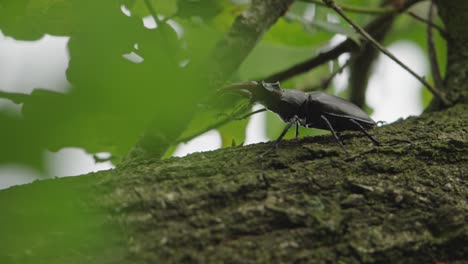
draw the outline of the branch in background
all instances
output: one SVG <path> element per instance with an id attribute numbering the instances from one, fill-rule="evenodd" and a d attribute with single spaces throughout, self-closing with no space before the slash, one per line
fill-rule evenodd
<path id="1" fill-rule="evenodd" d="M 216 86 L 221 83 L 225 83 L 228 78 L 234 73 L 256 45 L 260 41 L 264 34 L 279 18 L 285 14 L 287 10 L 294 0 L 253 0 L 249 8 L 237 17 L 229 31 L 217 45 L 211 57 L 213 58 L 213 68 L 212 84 Z"/>
<path id="2" fill-rule="evenodd" d="M 307 92 L 320 90 L 324 90 L 328 88 L 333 80 L 338 74 L 342 73 L 345 68 L 350 64 L 350 59 L 348 59 L 345 63 L 336 70 L 325 79 L 322 80 L 319 84 L 312 86 L 304 88 L 303 91 Z"/>
<path id="3" fill-rule="evenodd" d="M 433 19 L 434 4 L 432 0 L 429 7 L 428 15 L 428 19 L 429 23 L 427 25 L 427 34 L 428 50 L 431 69 L 432 74 L 435 86 L 439 89 L 444 90 L 444 88 L 443 81 L 441 76 L 439 64 L 437 58 L 436 50 L 434 40 L 431 23 L 432 23 Z"/>
<path id="4" fill-rule="evenodd" d="M 418 21 L 422 22 L 438 30 L 439 34 L 444 38 L 446 39 L 447 37 L 447 32 L 440 26 L 436 24 L 432 21 L 428 21 L 428 20 L 421 17 L 413 12 L 409 11 L 405 13 L 406 14 Z"/>
<path id="5" fill-rule="evenodd" d="M 378 14 L 384 14 L 398 12 L 398 9 L 397 9 L 393 7 L 370 7 L 356 6 L 344 5 L 340 5 L 340 6 L 343 10 L 356 13 L 367 14 L 375 15 Z M 307 3 L 311 3 L 323 6 L 328 6 L 325 4 L 320 0 L 299 0 Z"/>
<path id="6" fill-rule="evenodd" d="M 356 48 L 356 44 L 352 40 L 348 39 L 337 46 L 328 51 L 318 54 L 317 56 L 303 62 L 295 65 L 287 69 L 264 78 L 265 82 L 271 82 L 282 81 L 288 79 L 292 77 L 306 72 L 329 61 L 337 59 L 341 55 L 348 52 L 352 51 L 352 49 Z"/>
<path id="7" fill-rule="evenodd" d="M 372 46 L 369 42 L 364 42 L 358 51 L 351 54 L 351 62 L 349 76 L 348 88 L 350 92 L 349 95 L 349 100 L 361 108 L 365 107 L 366 95 L 369 80 L 372 70 L 372 66 L 377 57 L 378 57 L 379 51 Z M 381 22 L 379 30 L 374 32 L 370 33 L 377 41 L 382 42 L 390 30 L 397 15 L 397 13 L 393 13 L 391 17 Z M 387 1 L 382 1 L 382 5 L 390 4 Z"/>
<path id="8" fill-rule="evenodd" d="M 333 0 L 323 0 L 325 4 L 326 4 L 333 9 L 344 19 L 359 33 L 366 39 L 376 48 L 393 60 L 422 83 L 424 85 L 437 97 L 439 98 L 444 105 L 448 105 L 449 103 L 447 99 L 445 98 L 445 94 L 429 84 L 427 81 L 416 73 L 397 58 L 384 47 L 377 42 L 373 37 L 362 28 L 356 24 L 335 4 Z"/>
<path id="9" fill-rule="evenodd" d="M 261 79 L 270 82 L 283 81 L 293 77 L 300 74 L 305 73 L 329 61 L 337 59 L 342 54 L 356 50 L 358 48 L 357 44 L 351 39 L 349 38 L 340 44 L 332 48 L 331 49 L 305 61 L 297 64 L 289 68 L 271 75 L 265 78 Z M 366 31 L 370 32 L 372 34 L 377 34 L 385 24 L 395 16 L 395 12 L 390 14 L 385 14 L 376 18 L 365 26 Z M 408 8 L 409 6 L 404 7 Z"/>

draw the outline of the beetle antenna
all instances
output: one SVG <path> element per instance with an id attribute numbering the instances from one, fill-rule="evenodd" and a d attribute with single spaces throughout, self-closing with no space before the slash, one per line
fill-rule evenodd
<path id="1" fill-rule="evenodd" d="M 300 123 L 296 122 L 295 127 L 295 139 L 297 139 L 299 135 L 299 124 Z"/>

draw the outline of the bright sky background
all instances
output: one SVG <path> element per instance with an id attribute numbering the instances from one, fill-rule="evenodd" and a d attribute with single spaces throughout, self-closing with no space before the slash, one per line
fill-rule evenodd
<path id="1" fill-rule="evenodd" d="M 65 75 L 68 63 L 67 38 L 46 36 L 40 40 L 32 42 L 17 41 L 4 36 L 0 33 L 0 90 L 4 91 L 29 93 L 36 88 L 45 88 L 57 91 L 65 91 L 68 86 Z M 375 68 L 375 73 L 370 81 L 367 96 L 368 103 L 375 111 L 371 118 L 378 121 L 393 122 L 399 118 L 411 115 L 419 115 L 422 111 L 420 85 L 416 80 L 392 61 L 380 55 Z M 48 174 L 54 176 L 72 176 L 100 170 L 112 168 L 110 163 L 95 164 L 93 158 L 82 150 L 77 148 L 66 148 L 56 153 L 48 152 Z M 428 69 L 423 52 L 416 46 L 409 43 L 399 42 L 390 47 L 391 51 L 420 75 L 425 75 Z M 33 170 L 16 165 L 0 165 L 0 190 L 14 185 L 27 183 L 39 178 L 39 174 Z M 196 151 L 204 151 L 216 149 L 221 146 L 221 139 L 218 131 L 210 131 L 186 144 L 181 144 L 175 152 L 175 156 L 183 156 Z M 265 124 L 265 112 L 252 116 L 247 128 L 246 143 L 251 144 L 267 140 L 264 130 Z M 0 99 L 0 110 L 7 108 L 19 113 L 20 107 L 4 99 Z M 335 83 L 338 89 L 346 87 L 347 72 L 343 72 L 337 79 Z M 27 72 L 29 76 L 22 76 Z M 254 106 L 256 109 L 261 106 Z"/>

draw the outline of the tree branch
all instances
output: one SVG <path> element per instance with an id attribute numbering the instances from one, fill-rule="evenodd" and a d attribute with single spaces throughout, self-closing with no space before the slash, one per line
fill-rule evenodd
<path id="1" fill-rule="evenodd" d="M 228 33 L 225 36 L 217 45 L 212 56 L 214 60 L 213 75 L 213 84 L 217 85 L 225 82 L 238 68 L 258 42 L 260 41 L 264 34 L 287 10 L 293 0 L 253 0 L 249 8 L 237 17 Z"/>
<path id="2" fill-rule="evenodd" d="M 369 14 L 373 15 L 380 14 L 385 14 L 397 12 L 399 10 L 393 7 L 370 7 L 358 6 L 344 5 L 340 5 L 340 6 L 344 11 L 355 12 L 353 13 Z M 326 3 L 325 5 L 321 0 L 299 0 L 307 3 L 311 3 L 327 7 Z"/>
<path id="3" fill-rule="evenodd" d="M 295 65 L 291 67 L 280 72 L 275 73 L 263 79 L 267 82 L 283 81 L 292 77 L 306 72 L 331 60 L 337 59 L 341 55 L 347 52 L 353 51 L 352 49 L 356 48 L 356 44 L 352 40 L 348 39 L 328 51 L 321 53 L 314 57 L 310 59 Z"/>
<path id="4" fill-rule="evenodd" d="M 355 23 L 335 4 L 333 0 L 322 0 L 333 9 L 344 19 L 359 33 L 366 39 L 376 48 L 386 55 L 398 64 L 417 79 L 432 92 L 435 96 L 439 98 L 444 105 L 449 105 L 449 101 L 445 98 L 445 94 L 429 84 L 425 79 L 420 76 L 405 64 L 397 58 L 384 47 L 380 44 L 368 33 L 362 28 Z"/>
<path id="5" fill-rule="evenodd" d="M 337 59 L 341 55 L 345 53 L 350 52 L 357 50 L 358 46 L 352 39 L 348 38 L 348 39 L 339 44 L 331 49 L 320 54 L 303 62 L 296 64 L 289 68 L 279 72 L 273 74 L 261 80 L 269 82 L 283 81 L 290 78 L 300 74 L 304 73 L 325 63 L 331 60 Z M 385 14 L 376 18 L 365 26 L 366 31 L 370 32 L 372 34 L 378 34 L 382 29 L 382 25 L 385 25 L 395 17 L 395 12 L 390 14 Z"/>
<path id="6" fill-rule="evenodd" d="M 439 64 L 437 58 L 432 28 L 433 29 L 432 25 L 433 17 L 434 5 L 433 1 L 431 1 L 428 13 L 428 16 L 427 33 L 428 50 L 431 69 L 432 74 L 435 85 L 438 89 L 444 90 L 443 80 L 442 79 Z"/>

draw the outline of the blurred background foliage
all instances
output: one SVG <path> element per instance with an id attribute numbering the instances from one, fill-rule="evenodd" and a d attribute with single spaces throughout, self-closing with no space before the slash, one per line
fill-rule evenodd
<path id="1" fill-rule="evenodd" d="M 117 164 L 138 140 L 149 126 L 155 127 L 168 136 L 171 146 L 165 156 L 170 156 L 177 143 L 215 127 L 220 131 L 223 146 L 239 145 L 245 140 L 245 129 L 249 120 L 222 122 L 240 102 L 235 98 L 223 98 L 215 93 L 217 87 L 210 86 L 211 53 L 219 40 L 229 29 L 236 16 L 249 7 L 249 1 L 207 0 L 179 0 L 175 1 L 147 0 L 0 0 L 0 29 L 4 35 L 20 40 L 38 40 L 45 35 L 68 36 L 69 64 L 66 76 L 72 88 L 66 93 L 53 92 L 44 87 L 38 87 L 29 95 L 0 94 L 22 105 L 22 116 L 0 112 L 0 163 L 21 163 L 42 169 L 44 149 L 55 151 L 70 146 L 84 148 L 88 153 L 111 152 Z M 324 6 L 297 1 L 271 29 L 229 81 L 259 80 L 318 54 L 347 37 L 359 43 L 360 37 L 329 9 Z M 386 46 L 401 40 L 412 42 L 426 50 L 426 25 L 402 12 L 383 42 Z M 338 62 L 331 62 L 283 82 L 282 87 L 302 89 L 316 86 L 340 66 Z M 268 114 L 266 129 L 269 138 L 277 137 L 285 125 L 275 115 Z M 379 14 L 348 13 L 357 24 L 364 25 Z M 380 2 L 368 0 L 336 1 L 335 2 L 364 7 L 377 7 Z M 435 32 L 439 61 L 444 62 L 445 46 L 443 39 Z M 427 16 L 427 3 L 415 5 L 411 10 L 423 16 Z M 301 135 L 318 133 L 314 130 L 303 129 Z M 333 82 L 325 91 L 336 93 Z M 425 106 L 432 96 L 424 91 Z M 144 19 L 152 21 L 154 26 L 145 26 Z M 341 91 L 339 95 L 346 98 L 348 91 Z"/>

